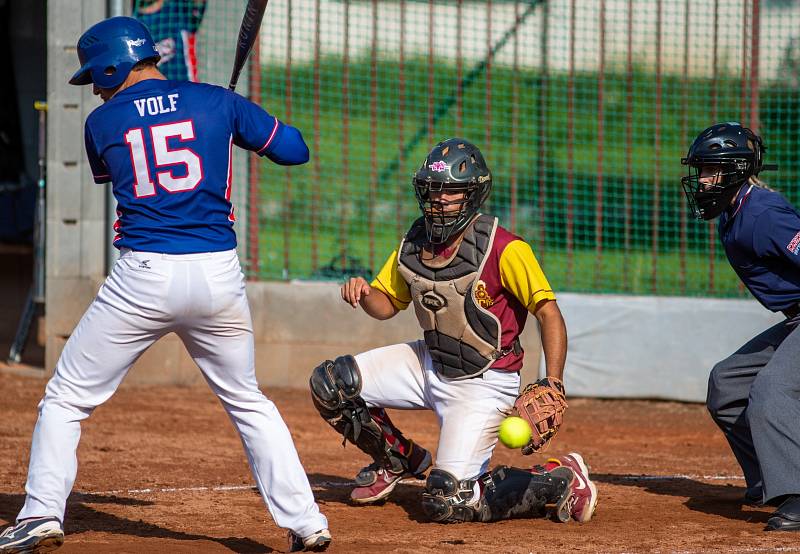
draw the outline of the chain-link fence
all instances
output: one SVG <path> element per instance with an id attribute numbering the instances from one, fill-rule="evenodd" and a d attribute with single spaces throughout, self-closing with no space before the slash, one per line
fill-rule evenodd
<path id="1" fill-rule="evenodd" d="M 769 163 L 779 163 L 780 172 L 764 176 L 792 201 L 798 200 L 796 178 L 798 149 L 795 122 L 800 116 L 797 87 L 800 76 L 800 3 L 791 0 L 551 0 L 466 2 L 461 0 L 270 0 L 251 64 L 250 89 L 240 84 L 241 91 L 302 131 L 313 153 L 308 165 L 289 169 L 252 160 L 242 175 L 252 188 L 247 209 L 248 265 L 250 276 L 257 279 L 338 278 L 346 273 L 375 273 L 418 213 L 410 177 L 434 142 L 459 135 L 480 146 L 494 174 L 494 188 L 486 211 L 500 216 L 501 223 L 530 242 L 556 290 L 649 294 L 735 296 L 745 294 L 727 263 L 712 226 L 689 217 L 680 184 L 680 160 L 698 131 L 717 121 L 738 120 L 764 135 Z M 200 80 L 226 83 L 244 1 L 209 0 L 196 35 L 196 49 Z M 206 4 L 198 0 L 166 0 L 140 6 L 184 4 L 184 11 Z"/>

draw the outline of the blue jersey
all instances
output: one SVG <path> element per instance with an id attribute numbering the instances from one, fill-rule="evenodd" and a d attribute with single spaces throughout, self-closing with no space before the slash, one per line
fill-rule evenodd
<path id="1" fill-rule="evenodd" d="M 779 193 L 751 185 L 745 185 L 739 192 L 734 205 L 721 215 L 718 228 L 720 237 L 730 263 L 745 285 L 759 302 L 772 311 L 782 311 L 797 304 L 800 300 L 800 213 Z"/>
<path id="2" fill-rule="evenodd" d="M 193 0 L 165 0 L 161 8 L 153 13 L 143 13 L 137 9 L 132 15 L 148 27 L 155 42 L 161 58 L 158 64 L 158 68 L 168 79 L 197 81 L 197 60 L 195 44 L 196 33 L 201 23 L 206 7 L 206 2 L 198 3 Z"/>
<path id="3" fill-rule="evenodd" d="M 97 183 L 113 182 L 113 192 L 118 204 L 114 244 L 118 248 L 173 254 L 182 254 L 228 250 L 237 246 L 233 225 L 235 218 L 230 200 L 232 183 L 232 145 L 254 151 L 281 165 L 301 164 L 308 160 L 308 149 L 298 130 L 283 123 L 252 102 L 221 87 L 198 83 L 151 79 L 140 82 L 121 91 L 90 114 L 85 125 L 85 145 L 94 179 Z"/>

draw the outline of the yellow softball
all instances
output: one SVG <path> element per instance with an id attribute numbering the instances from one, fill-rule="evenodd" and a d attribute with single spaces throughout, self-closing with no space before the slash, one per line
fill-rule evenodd
<path id="1" fill-rule="evenodd" d="M 520 417 L 512 416 L 503 420 L 499 427 L 498 436 L 500 441 L 508 448 L 520 448 L 526 445 L 530 441 L 532 432 L 530 426 L 527 421 Z"/>

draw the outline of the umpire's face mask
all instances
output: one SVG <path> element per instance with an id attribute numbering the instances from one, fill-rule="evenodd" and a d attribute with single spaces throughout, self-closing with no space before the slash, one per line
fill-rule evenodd
<path id="1" fill-rule="evenodd" d="M 745 179 L 742 179 L 743 175 L 733 164 L 712 164 L 714 165 L 690 166 L 690 174 L 680 179 L 692 213 L 698 220 L 712 220 L 719 216 L 731 203 L 736 195 Z"/>

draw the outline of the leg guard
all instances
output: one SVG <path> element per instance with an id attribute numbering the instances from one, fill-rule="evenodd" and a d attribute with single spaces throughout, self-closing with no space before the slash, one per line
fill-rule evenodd
<path id="1" fill-rule="evenodd" d="M 569 485 L 572 479 L 572 472 L 567 468 L 559 468 L 552 473 L 534 474 L 524 470 L 505 466 L 501 466 L 475 479 L 458 481 L 452 474 L 440 469 L 432 470 L 427 480 L 426 489 L 422 499 L 423 509 L 428 517 L 437 522 L 495 521 L 514 518 L 541 517 L 545 515 L 547 506 L 552 505 L 559 520 L 563 521 L 561 514 L 566 513 L 569 520 L 568 510 L 564 508 L 570 492 Z"/>
<path id="2" fill-rule="evenodd" d="M 408 472 L 415 473 L 417 468 L 413 467 L 401 442 L 402 436 L 385 417 L 393 432 L 384 432 L 381 421 L 376 421 L 360 394 L 362 386 L 362 380 L 360 371 L 353 356 L 339 356 L 335 361 L 327 360 L 315 368 L 310 378 L 310 387 L 314 404 L 324 419 L 347 440 L 372 457 L 378 467 L 386 468 L 396 473 Z M 365 481 L 373 476 L 374 471 L 360 479 Z M 392 441 L 387 440 L 387 436 L 392 436 Z"/>
<path id="3" fill-rule="evenodd" d="M 555 517 L 562 522 L 568 521 L 570 516 L 566 505 L 570 494 L 570 484 L 574 476 L 571 469 L 564 467 L 555 468 L 551 473 L 536 474 L 521 469 L 505 466 L 501 466 L 491 471 L 492 482 L 485 492 L 484 498 L 491 514 L 491 521 L 518 518 L 540 517 L 545 515 L 547 506 L 552 506 Z"/>

